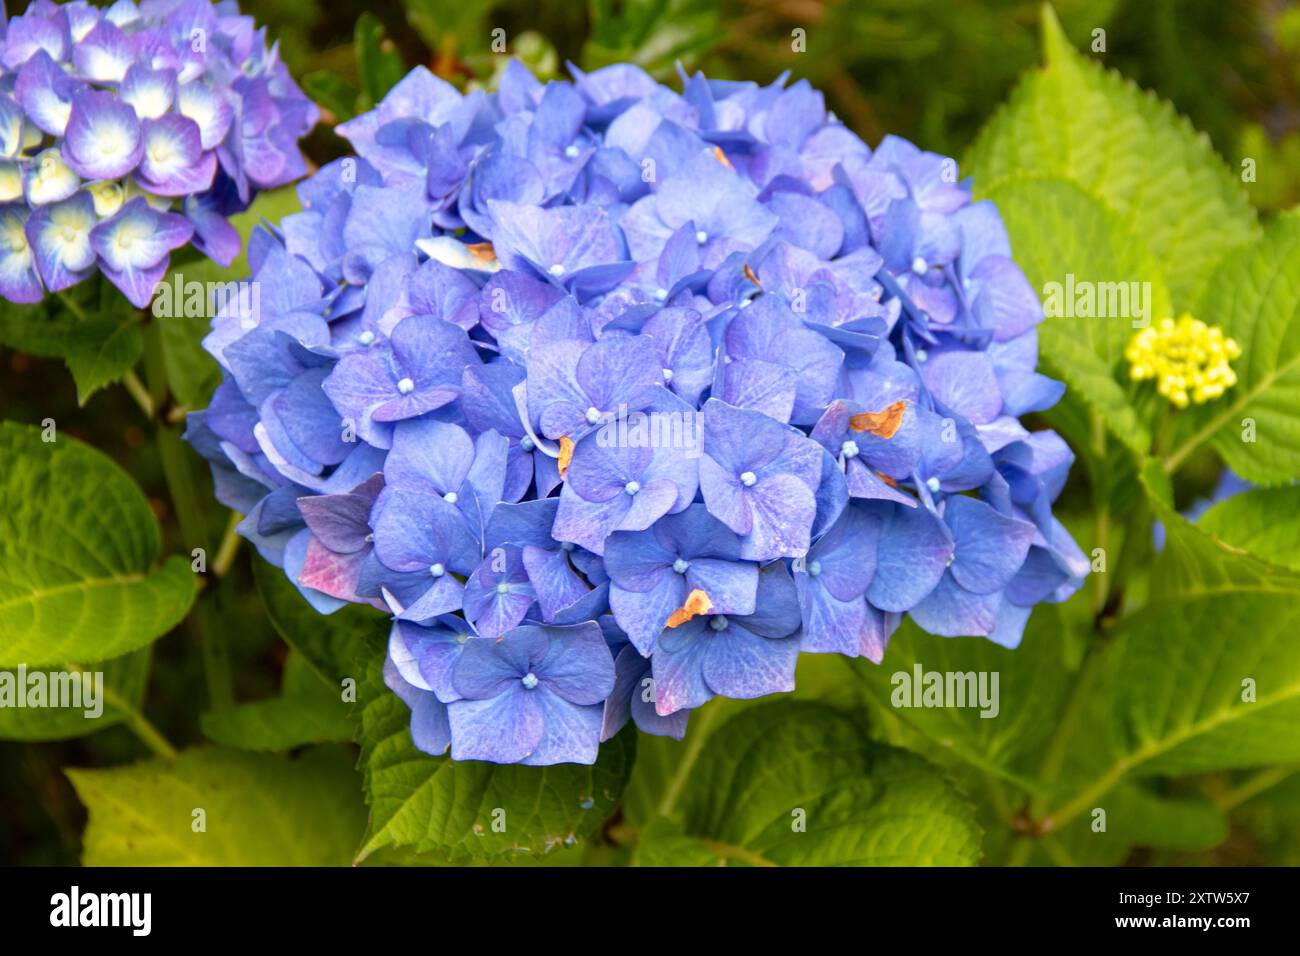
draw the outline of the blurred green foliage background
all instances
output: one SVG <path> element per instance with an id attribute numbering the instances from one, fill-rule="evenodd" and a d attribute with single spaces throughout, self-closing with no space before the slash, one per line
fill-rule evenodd
<path id="1" fill-rule="evenodd" d="M 411 0 L 368 3 L 358 0 L 264 0 L 246 5 L 280 40 L 283 56 L 311 94 L 340 120 L 366 108 L 412 65 L 423 64 L 457 85 L 489 84 L 505 60 L 492 52 L 497 38 L 543 78 L 564 74 L 567 61 L 589 70 L 612 62 L 635 62 L 663 81 L 672 81 L 678 63 L 716 77 L 769 81 L 786 69 L 823 89 L 837 114 L 872 144 L 891 131 L 939 152 L 958 155 L 1013 86 L 1019 73 L 1038 62 L 1037 0 L 589 0 L 582 2 L 522 2 L 515 0 Z M 1055 8 L 1072 42 L 1146 88 L 1173 102 L 1236 168 L 1245 156 L 1257 161 L 1258 179 L 1250 193 L 1261 210 L 1281 209 L 1300 201 L 1300 8 L 1285 0 L 1057 0 Z M 341 146 L 323 125 L 312 142 L 314 158 L 326 160 Z"/>
<path id="2" fill-rule="evenodd" d="M 511 0 L 247 0 L 241 5 L 278 39 L 284 60 L 324 111 L 323 121 L 304 146 L 317 165 L 343 153 L 345 145 L 330 127 L 372 106 L 409 69 L 420 63 L 459 86 L 490 85 L 507 58 L 493 50 L 502 43 L 544 79 L 564 74 L 566 61 L 588 69 L 619 61 L 635 62 L 672 84 L 678 63 L 711 76 L 769 81 L 785 70 L 816 84 L 840 117 L 872 144 L 891 131 L 930 149 L 959 156 L 1024 71 L 1038 62 L 1037 0 L 595 0 L 542 3 Z M 1177 106 L 1212 142 L 1233 169 L 1254 158 L 1258 179 L 1246 185 L 1255 204 L 1265 214 L 1300 202 L 1300 9 L 1285 0 L 1058 0 L 1055 6 L 1074 44 Z M 236 698 L 262 698 L 276 689 L 285 654 L 255 596 L 247 561 L 241 561 L 226 584 L 178 632 L 156 644 L 147 704 L 149 716 L 176 743 L 201 741 L 195 702 L 207 698 L 200 650 L 205 622 L 221 622 L 223 650 L 232 656 Z M 60 768 L 119 764 L 146 754 L 130 732 L 119 726 L 79 740 L 47 744 L 0 743 L 0 864 L 77 863 L 84 812 Z M 72 380 L 60 363 L 0 350 L 0 404 L 5 418 L 35 422 L 50 414 L 71 434 L 90 439 L 141 481 L 176 551 L 182 543 L 153 442 L 146 442 L 135 408 L 121 389 L 110 389 L 85 409 L 78 406 Z M 1300 776 L 1242 806 L 1230 839 L 1198 858 L 1139 862 L 1300 864 Z M 201 512 L 215 541 L 226 521 L 195 458 Z"/>

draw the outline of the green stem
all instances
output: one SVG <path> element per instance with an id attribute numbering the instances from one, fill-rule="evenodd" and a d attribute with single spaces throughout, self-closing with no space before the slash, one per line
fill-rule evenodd
<path id="1" fill-rule="evenodd" d="M 1057 838 L 1048 838 L 1040 842 L 1044 850 L 1058 867 L 1076 868 L 1077 864 Z"/>
<path id="2" fill-rule="evenodd" d="M 200 597 L 187 622 L 188 629 L 199 645 L 210 707 L 215 711 L 226 710 L 235 705 L 233 673 L 228 649 L 225 643 L 217 639 L 220 632 L 222 594 L 219 589 L 211 589 Z"/>
<path id="3" fill-rule="evenodd" d="M 692 837 L 693 840 L 725 860 L 732 859 L 744 862 L 756 867 L 775 867 L 779 865 L 756 853 L 735 845 L 700 837 Z"/>
<path id="4" fill-rule="evenodd" d="M 238 525 L 242 516 L 232 511 L 225 531 L 211 566 L 212 573 L 219 578 L 225 577 L 237 555 L 242 539 L 237 531 Z"/>
<path id="5" fill-rule="evenodd" d="M 152 419 L 156 410 L 149 392 L 133 369 L 127 371 L 122 380 L 123 385 L 128 393 L 135 401 L 147 418 Z"/>
<path id="6" fill-rule="evenodd" d="M 1110 525 L 1109 489 L 1102 482 L 1101 475 L 1093 474 L 1094 521 L 1094 534 L 1093 549 L 1101 549 L 1108 570 L 1110 565 L 1108 552 Z M 1094 411 L 1091 415 L 1092 444 L 1099 471 L 1105 469 L 1106 445 L 1106 425 L 1100 414 Z M 1098 618 L 1106 606 L 1109 583 L 1107 574 L 1094 572 L 1092 576 L 1093 604 L 1093 617 Z"/>
<path id="7" fill-rule="evenodd" d="M 158 446 L 165 478 L 176 516 L 187 550 L 203 547 L 206 551 L 207 536 L 198 519 L 198 497 L 190 461 L 183 446 L 178 429 L 160 422 L 157 428 Z M 161 409 L 167 401 L 167 384 L 160 329 L 156 320 L 145 326 L 145 361 L 150 403 L 154 409 Z"/>
<path id="8" fill-rule="evenodd" d="M 658 809 L 661 816 L 670 817 L 692 768 L 698 758 L 708 736 L 707 729 L 716 718 L 719 708 L 716 702 L 710 707 L 702 708 L 693 720 L 688 733 L 688 740 L 682 758 L 662 798 Z"/>
<path id="9" fill-rule="evenodd" d="M 87 321 L 88 317 L 85 312 L 75 300 L 65 292 L 57 292 L 56 296 L 78 321 Z"/>
<path id="10" fill-rule="evenodd" d="M 1031 855 L 1036 842 L 1023 835 L 1017 835 L 1016 840 L 1006 858 L 1005 865 L 1009 867 L 1020 867 L 1025 866 Z"/>
<path id="11" fill-rule="evenodd" d="M 1037 775 L 1040 781 L 1051 781 L 1057 777 L 1068 754 L 1069 746 L 1073 738 L 1093 689 L 1102 671 L 1102 664 L 1105 658 L 1099 651 L 1106 642 L 1104 637 L 1097 636 L 1091 641 L 1071 689 L 1070 695 L 1045 749 Z M 1043 793 L 1031 798 L 1030 807 L 1031 817 L 1037 818 L 1044 808 Z"/>
<path id="12" fill-rule="evenodd" d="M 144 357 L 146 380 L 153 409 L 157 412 L 164 408 L 167 400 L 168 388 L 164 348 L 161 336 L 161 329 L 157 320 L 151 320 L 144 325 Z"/>
<path id="13" fill-rule="evenodd" d="M 1103 634 L 1097 633 L 1089 642 L 1065 705 L 1049 739 L 1038 767 L 1037 780 L 1045 784 L 1056 779 L 1063 765 L 1089 696 L 1100 672 L 1100 663 L 1104 658 L 1098 651 L 1106 642 Z M 1100 475 L 1093 474 L 1093 503 L 1096 516 L 1094 547 L 1106 548 L 1110 537 L 1109 491 Z M 1094 572 L 1093 611 L 1094 627 L 1099 621 L 1108 599 L 1107 574 Z M 1106 448 L 1105 423 L 1099 414 L 1093 412 L 1091 418 L 1092 448 L 1102 469 Z M 1044 809 L 1045 788 L 1030 798 L 1029 817 L 1036 818 Z M 1107 554 L 1107 569 L 1111 571 L 1109 556 Z"/>
<path id="14" fill-rule="evenodd" d="M 187 550 L 206 548 L 207 535 L 199 520 L 198 499 L 192 467 L 178 431 L 174 427 L 160 425 L 157 430 L 157 438 L 164 474 L 176 516 Z"/>
<path id="15" fill-rule="evenodd" d="M 1218 809 L 1223 812 L 1228 812 L 1283 781 L 1300 770 L 1298 766 L 1279 766 L 1264 769 L 1252 775 L 1236 787 L 1229 790 L 1214 801 Z"/>
<path id="16" fill-rule="evenodd" d="M 123 721 L 148 748 L 159 757 L 170 760 L 175 760 L 179 753 L 136 706 L 105 683 L 102 689 L 103 701 L 123 715 Z M 74 662 L 67 662 L 64 667 L 70 672 L 87 673 L 88 669 Z"/>
<path id="17" fill-rule="evenodd" d="M 157 443 L 165 479 L 178 525 L 187 551 L 199 548 L 208 551 L 209 537 L 202 521 L 192 459 L 183 444 L 178 427 L 160 420 L 156 422 Z M 213 599 L 198 601 L 187 621 L 188 630 L 198 641 L 212 709 L 221 709 L 233 704 L 233 679 L 228 652 L 218 638 L 220 631 L 210 614 Z M 161 330 L 157 321 L 150 321 L 145 328 L 145 364 L 150 400 L 154 409 L 165 409 L 168 399 L 168 388 Z M 232 563 L 237 543 L 228 542 L 225 537 L 208 567 L 219 577 Z"/>

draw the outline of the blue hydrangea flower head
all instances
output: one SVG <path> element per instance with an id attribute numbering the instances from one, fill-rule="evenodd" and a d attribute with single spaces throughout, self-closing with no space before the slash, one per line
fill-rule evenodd
<path id="1" fill-rule="evenodd" d="M 412 72 L 373 110 L 338 128 L 355 150 L 298 186 L 303 209 L 254 239 L 249 261 L 267 292 L 259 315 L 219 314 L 205 343 L 225 373 L 210 409 L 190 416 L 189 439 L 210 460 L 220 500 L 247 515 L 240 529 L 324 613 L 348 601 L 380 606 L 394 619 L 384 679 L 410 705 L 416 746 L 452 758 L 535 764 L 594 761 L 600 744 L 630 724 L 646 733 L 682 737 L 690 711 L 715 696 L 750 698 L 792 690 L 800 653 L 836 653 L 880 662 L 904 614 L 932 633 L 1017 644 L 1034 605 L 1068 598 L 1089 570 L 1086 559 L 1052 512 L 1074 456 L 1052 431 L 1029 432 L 1019 417 L 1056 403 L 1064 387 L 1036 372 L 1039 309 L 992 203 L 973 201 L 953 162 L 891 136 L 873 150 L 831 115 L 809 84 L 715 82 L 695 74 L 673 90 L 627 64 L 544 84 L 513 62 L 494 91 L 463 94 L 422 68 Z"/>
<path id="2" fill-rule="evenodd" d="M 297 142 L 315 125 L 319 112 L 297 87 L 277 53 L 233 0 L 119 0 L 105 9 L 79 0 L 65 4 L 35 0 L 23 14 L 7 20 L 0 44 L 0 295 L 13 302 L 33 303 L 101 271 L 137 308 L 147 305 L 173 250 L 189 242 L 224 266 L 240 252 L 240 237 L 226 217 L 247 208 L 256 191 L 286 185 L 307 173 Z"/>

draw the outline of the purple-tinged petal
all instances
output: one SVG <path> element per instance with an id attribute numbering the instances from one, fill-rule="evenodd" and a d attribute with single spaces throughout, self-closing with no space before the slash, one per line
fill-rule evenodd
<path id="1" fill-rule="evenodd" d="M 201 144 L 204 150 L 212 150 L 221 144 L 230 128 L 234 115 L 233 109 L 222 94 L 201 81 L 182 84 L 178 89 L 176 104 L 180 114 L 192 120 L 199 127 Z"/>
<path id="2" fill-rule="evenodd" d="M 12 302 L 21 303 L 32 303 L 40 301 L 44 294 L 36 268 L 34 255 L 25 231 L 28 208 L 23 204 L 0 206 L 0 295 Z"/>
<path id="3" fill-rule="evenodd" d="M 157 119 L 145 120 L 143 133 L 144 151 L 139 168 L 136 173 L 137 181 L 149 192 L 163 196 L 182 196 L 202 192 L 211 187 L 216 170 L 216 156 L 211 153 L 204 153 L 201 146 L 199 128 L 193 121 L 179 114 L 169 114 Z"/>
<path id="4" fill-rule="evenodd" d="M 110 93 L 87 90 L 79 93 L 74 98 L 62 148 L 64 158 L 70 167 L 87 179 L 118 179 L 132 171 L 140 163 L 144 150 L 141 124 L 133 108 Z"/>
<path id="5" fill-rule="evenodd" d="M 33 211 L 27 222 L 26 232 L 40 275 L 48 289 L 56 292 L 76 284 L 88 276 L 94 265 L 96 256 L 90 240 L 91 232 L 96 224 L 93 201 L 88 193 L 81 192 L 66 201 L 41 207 Z"/>
<path id="6" fill-rule="evenodd" d="M 55 63 L 44 49 L 40 49 L 20 69 L 13 94 L 30 120 L 45 132 L 55 136 L 64 136 L 71 113 L 73 99 L 83 87 Z"/>

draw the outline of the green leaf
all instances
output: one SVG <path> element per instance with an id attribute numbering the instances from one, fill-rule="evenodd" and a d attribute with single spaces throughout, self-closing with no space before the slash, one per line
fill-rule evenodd
<path id="1" fill-rule="evenodd" d="M 1215 265 L 1233 248 L 1251 241 L 1258 233 L 1256 215 L 1241 184 L 1214 151 L 1207 137 L 1197 133 L 1172 107 L 1072 49 L 1050 7 L 1044 5 L 1042 23 L 1046 66 L 1027 75 L 1007 102 L 984 128 L 967 157 L 966 171 L 974 174 L 977 188 L 987 193 L 1007 178 L 1029 174 L 1068 179 L 1115 211 L 1129 233 L 1141 238 L 1163 269 L 1175 304 L 1186 308 L 1206 283 Z"/>
<path id="2" fill-rule="evenodd" d="M 313 743 L 348 742 L 354 739 L 353 705 L 345 699 L 338 685 L 326 681 L 301 654 L 291 651 L 284 668 L 280 696 L 205 713 L 201 717 L 202 732 L 213 742 L 238 749 L 282 751 Z"/>
<path id="3" fill-rule="evenodd" d="M 349 717 L 349 705 L 343 702 L 339 694 L 334 693 L 328 697 L 282 696 L 202 714 L 201 724 L 204 734 L 215 743 L 234 748 L 265 751 L 286 751 L 306 744 L 351 741 L 355 732 Z"/>
<path id="4" fill-rule="evenodd" d="M 74 307 L 85 316 L 75 314 L 62 298 L 55 297 L 38 305 L 22 306 L 0 301 L 0 343 L 38 357 L 63 359 L 73 376 L 77 387 L 79 404 L 84 405 L 95 391 L 120 379 L 139 359 L 144 348 L 138 315 L 119 296 L 108 311 L 95 312 L 92 305 Z"/>
<path id="5" fill-rule="evenodd" d="M 892 638 L 881 665 L 860 661 L 856 667 L 877 703 L 937 747 L 978 768 L 1029 789 L 1039 755 L 1053 728 L 1068 689 L 1071 674 L 1065 617 L 1056 605 L 1042 604 L 1033 611 L 1020 646 L 1013 651 L 978 637 L 953 639 L 928 635 L 908 620 Z M 997 682 L 996 713 L 986 718 L 976 699 L 964 707 L 913 707 L 917 668 L 924 674 L 963 675 L 962 688 L 977 687 L 982 674 L 990 691 L 995 674 Z"/>
<path id="6" fill-rule="evenodd" d="M 156 568 L 161 547 L 159 526 L 139 488 L 107 456 L 64 434 L 51 443 L 42 440 L 42 429 L 7 422 L 0 424 L 0 552 L 0 666 L 59 666 L 71 660 L 86 664 L 117 657 L 154 641 L 182 620 L 194 599 L 198 582 L 187 561 L 175 555 Z"/>
<path id="7" fill-rule="evenodd" d="M 1105 689 L 1091 701 L 1083 723 L 1100 746 L 1075 750 L 1067 765 L 1076 779 L 1114 782 L 1126 775 L 1176 775 L 1300 760 L 1300 737 L 1293 732 L 1300 719 L 1300 650 L 1293 639 L 1300 625 L 1300 594 L 1244 590 L 1211 597 L 1158 600 L 1124 620 L 1100 684 Z M 1255 700 L 1244 700 L 1248 680 L 1254 682 Z"/>
<path id="8" fill-rule="evenodd" d="M 1164 524 L 1166 532 L 1165 548 L 1151 572 L 1151 595 L 1154 600 L 1211 599 L 1257 593 L 1273 595 L 1289 595 L 1300 589 L 1300 573 L 1251 554 L 1220 539 L 1198 524 L 1193 524 L 1174 511 L 1168 478 L 1156 462 L 1148 461 L 1140 476 L 1155 518 Z"/>
<path id="9" fill-rule="evenodd" d="M 318 748 L 295 759 L 209 748 L 184 751 L 175 761 L 157 760 L 100 770 L 72 769 L 65 771 L 90 815 L 83 841 L 83 863 L 88 866 L 339 866 L 349 864 L 366 819 L 350 754 L 341 748 Z M 204 829 L 196 833 L 197 811 L 202 809 Z"/>
<path id="10" fill-rule="evenodd" d="M 363 12 L 356 22 L 354 44 L 357 66 L 361 87 L 362 106 L 367 110 L 381 101 L 386 93 L 404 77 L 406 71 L 404 64 L 393 43 L 387 36 L 383 24 L 371 13 Z"/>
<path id="11" fill-rule="evenodd" d="M 485 858 L 524 853 L 543 855 L 594 833 L 616 808 L 634 759 L 635 736 L 629 729 L 601 745 L 598 761 L 592 766 L 570 764 L 536 767 L 434 758 L 415 749 L 409 732 L 410 712 L 405 703 L 382 684 L 380 660 L 375 662 L 360 692 L 362 767 L 370 810 L 370 829 L 359 855 L 360 860 L 385 847 L 408 847 L 419 853 L 435 852 L 450 859 Z"/>
<path id="12" fill-rule="evenodd" d="M 84 406 L 92 394 L 107 385 L 117 382 L 136 364 L 143 352 L 143 337 L 137 314 L 133 312 L 126 315 L 103 314 L 72 324 L 68 329 L 64 347 L 64 359 L 75 380 L 79 404 Z"/>
<path id="13" fill-rule="evenodd" d="M 1215 504 L 1196 522 L 1200 528 L 1227 545 L 1245 550 L 1269 562 L 1300 571 L 1300 484 L 1280 488 L 1252 489 Z"/>
<path id="14" fill-rule="evenodd" d="M 1166 463 L 1175 466 L 1207 439 L 1236 473 L 1255 484 L 1274 485 L 1292 482 L 1300 473 L 1300 327 L 1300 209 L 1281 215 L 1269 223 L 1261 241 L 1236 252 L 1216 271 L 1197 308 L 1197 316 L 1220 327 L 1241 346 L 1242 356 L 1232 363 L 1239 381 L 1219 399 L 1183 415 L 1196 429 L 1183 436 Z"/>
<path id="15" fill-rule="evenodd" d="M 1066 821 L 1096 806 L 1116 786 L 1132 777 L 1171 776 L 1300 761 L 1300 737 L 1293 732 L 1300 720 L 1300 646 L 1293 637 L 1300 626 L 1300 575 L 1229 546 L 1179 516 L 1152 485 L 1149 464 L 1145 477 L 1153 514 L 1166 528 L 1166 546 L 1151 572 L 1150 603 L 1124 618 L 1097 663 L 1100 670 L 1061 775 L 1049 821 Z"/>
<path id="16" fill-rule="evenodd" d="M 203 316 L 181 316 L 158 319 L 163 348 L 164 368 L 170 390 L 178 403 L 191 407 L 205 407 L 221 379 L 220 367 L 212 356 L 203 349 L 201 343 L 210 328 L 210 318 Z"/>
<path id="17" fill-rule="evenodd" d="M 1295 768 L 1281 768 L 1278 772 L 1286 775 L 1275 785 L 1242 804 L 1233 813 L 1234 830 L 1243 837 L 1249 836 L 1249 840 L 1241 839 L 1233 843 L 1245 843 L 1244 851 L 1250 854 L 1245 862 L 1252 864 L 1296 867 L 1300 865 L 1300 772 Z"/>
<path id="18" fill-rule="evenodd" d="M 1084 401 L 1103 415 L 1111 431 L 1133 452 L 1144 455 L 1150 448 L 1151 436 L 1115 375 L 1128 341 L 1135 334 L 1138 308 L 1131 298 L 1132 289 L 1150 289 L 1149 318 L 1155 320 L 1170 313 L 1171 305 L 1156 263 L 1115 213 L 1072 183 L 1061 178 L 1007 176 L 983 194 L 996 203 L 1010 237 L 1016 260 L 1044 301 L 1048 316 L 1038 328 L 1040 347 L 1050 372 L 1057 372 Z M 1127 293 L 1129 314 L 1087 318 L 1054 313 L 1052 297 L 1068 298 L 1070 288 L 1086 288 L 1078 283 L 1092 283 L 1101 305 L 1102 291 L 1116 290 Z M 1112 311 L 1108 293 L 1106 311 Z"/>
<path id="19" fill-rule="evenodd" d="M 1144 784 L 1126 783 L 1118 786 L 1098 801 L 1097 809 L 1105 810 L 1104 829 L 1100 829 L 1101 818 L 1089 812 L 1076 817 L 1043 841 L 1042 852 L 1033 862 L 1093 866 L 1119 866 L 1129 860 L 1135 847 L 1180 851 L 1202 851 L 1218 845 L 1228 837 L 1228 822 L 1222 811 L 1204 796 L 1196 793 L 1165 795 Z"/>
<path id="20" fill-rule="evenodd" d="M 331 614 L 324 615 L 312 608 L 280 569 L 258 558 L 253 561 L 255 582 L 273 626 L 291 648 L 298 652 L 327 683 L 336 688 L 346 679 L 358 680 L 370 662 L 384 660 L 391 623 L 378 609 L 358 604 L 348 604 Z"/>
<path id="21" fill-rule="evenodd" d="M 342 123 L 354 117 L 357 91 L 352 87 L 333 70 L 321 69 L 304 74 L 300 81 L 304 91 L 313 101 L 333 114 L 335 122 Z"/>
<path id="22" fill-rule="evenodd" d="M 720 28 L 718 7 L 709 0 L 593 0 L 589 6 L 591 22 L 589 38 L 583 48 L 582 63 L 589 70 L 620 62 L 631 62 L 662 78 L 668 78 L 678 60 L 690 65 L 697 56 L 717 43 L 725 32 Z"/>
<path id="23" fill-rule="evenodd" d="M 86 710 L 100 709 L 95 707 L 63 707 L 19 708 L 10 706 L 0 707 L 0 740 L 39 741 L 66 740 L 91 734 L 120 723 L 123 718 L 123 713 L 100 693 L 98 701 L 103 706 L 99 717 L 87 716 Z M 138 708 L 143 698 L 150 667 L 150 649 L 146 647 L 109 661 L 85 666 L 85 671 L 102 673 L 102 686 L 131 706 Z M 0 673 L 17 676 L 17 672 L 6 669 Z"/>
<path id="24" fill-rule="evenodd" d="M 46 358 L 62 358 L 69 328 L 75 323 L 75 319 L 68 311 L 57 308 L 57 302 L 48 300 L 37 304 L 16 304 L 0 298 L 0 344 L 34 356 Z"/>
<path id="25" fill-rule="evenodd" d="M 683 790 L 678 822 L 655 821 L 641 833 L 637 856 L 642 863 L 773 865 L 971 865 L 978 861 L 980 836 L 971 805 L 930 765 L 915 755 L 870 741 L 850 718 L 832 708 L 812 703 L 781 701 L 755 705 L 734 716 L 708 738 Z"/>

